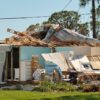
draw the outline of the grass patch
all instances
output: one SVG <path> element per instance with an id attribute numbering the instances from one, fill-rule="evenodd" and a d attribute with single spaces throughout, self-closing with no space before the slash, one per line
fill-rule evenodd
<path id="1" fill-rule="evenodd" d="M 88 93 L 76 92 L 58 92 L 60 93 L 54 92 L 35 92 L 21 91 L 13 91 L 15 90 L 11 91 L 3 91 L 5 90 L 2 91 L 1 89 L 0 94 L 0 100 L 74 100 L 72 99 L 77 100 L 100 100 L 100 93 L 98 92 L 91 93 L 93 92 Z"/>

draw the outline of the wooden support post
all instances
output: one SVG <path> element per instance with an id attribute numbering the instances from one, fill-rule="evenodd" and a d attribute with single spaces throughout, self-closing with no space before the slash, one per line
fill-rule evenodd
<path id="1" fill-rule="evenodd" d="M 20 57 L 21 59 L 20 54 L 21 54 L 20 51 L 20 46 L 19 48 L 19 81 L 21 81 L 21 66 Z"/>
<path id="2" fill-rule="evenodd" d="M 8 79 L 8 53 L 6 51 L 6 58 L 5 71 L 5 81 L 9 80 Z"/>
<path id="3" fill-rule="evenodd" d="M 13 80 L 13 50 L 12 48 L 11 55 L 11 80 Z"/>

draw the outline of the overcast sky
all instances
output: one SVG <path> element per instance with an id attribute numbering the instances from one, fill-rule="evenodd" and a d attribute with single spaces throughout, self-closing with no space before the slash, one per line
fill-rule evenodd
<path id="1" fill-rule="evenodd" d="M 0 0 L 0 18 L 4 18 L 17 17 L 23 17 L 40 16 L 49 16 L 53 13 L 59 11 L 61 11 L 64 7 L 70 0 Z M 12 20 L 0 20 L 0 40 L 1 40 L 12 35 L 12 34 L 6 32 L 6 29 L 9 28 L 16 29 L 14 30 L 20 31 L 24 31 L 29 25 L 38 23 L 42 23 L 42 22 L 47 20 L 49 18 L 34 18 L 32 19 L 20 19 L 14 20 L 16 19 Z M 81 13 L 90 13 L 90 9 L 91 7 L 90 5 L 85 8 L 82 8 L 79 10 L 79 4 L 79 0 L 72 0 L 72 2 L 67 6 L 65 10 L 73 10 L 78 11 L 78 9 L 80 14 Z M 90 19 L 91 18 L 87 15 L 88 16 L 83 16 L 80 18 L 85 21 Z"/>

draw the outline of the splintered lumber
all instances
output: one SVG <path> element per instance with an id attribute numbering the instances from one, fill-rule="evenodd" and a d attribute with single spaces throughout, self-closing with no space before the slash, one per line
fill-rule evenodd
<path id="1" fill-rule="evenodd" d="M 75 36 L 76 34 L 77 33 L 73 34 L 72 33 L 68 31 L 70 33 L 71 37 L 67 37 L 67 35 L 65 40 L 66 41 L 64 41 L 59 38 L 58 38 L 54 35 L 51 37 L 49 42 L 44 41 L 44 38 L 42 41 L 41 39 L 45 36 L 48 35 L 48 33 L 42 31 L 42 34 L 41 32 L 29 31 L 22 32 L 16 31 L 12 29 L 9 29 L 8 27 L 7 32 L 13 33 L 11 34 L 14 34 L 14 36 L 10 38 L 5 39 L 4 43 L 15 45 L 20 45 L 18 46 L 23 45 L 25 45 L 30 46 L 28 45 L 37 46 L 45 46 L 49 47 L 64 46 L 94 46 L 92 47 L 96 46 L 100 46 L 100 43 L 98 42 L 96 43 L 97 40 L 93 39 L 89 40 L 87 39 L 89 38 L 83 39 L 85 41 L 82 41 L 82 39 L 77 39 L 77 35 L 75 38 L 74 34 Z M 60 38 L 60 34 L 58 31 L 58 35 Z M 73 38 L 73 39 L 70 38 L 74 37 Z M 46 33 L 45 34 L 44 36 L 44 33 Z M 80 35 L 79 36 L 82 38 Z M 88 41 L 90 42 L 87 42 Z"/>
<path id="2" fill-rule="evenodd" d="M 7 31 L 8 32 L 10 32 L 16 35 L 18 37 L 13 37 L 9 39 L 4 40 L 8 43 L 12 43 L 12 45 L 15 40 L 16 43 L 20 41 L 20 44 L 25 45 L 36 45 L 47 46 L 51 46 L 51 47 L 53 46 L 45 42 L 35 38 L 29 35 L 25 32 L 19 32 L 8 28 Z M 18 40 L 18 41 L 17 42 L 17 40 Z"/>

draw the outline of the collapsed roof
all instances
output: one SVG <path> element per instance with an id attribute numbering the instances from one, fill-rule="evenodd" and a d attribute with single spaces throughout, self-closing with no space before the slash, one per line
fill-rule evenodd
<path id="1" fill-rule="evenodd" d="M 50 27 L 46 26 L 48 27 L 44 27 L 42 31 L 38 31 L 32 30 L 31 31 L 19 32 L 11 29 L 7 29 L 7 31 L 12 33 L 15 35 L 10 38 L 6 38 L 4 41 L 4 43 L 8 44 L 21 46 L 22 45 L 26 45 L 30 46 L 28 45 L 35 46 L 44 46 L 48 47 L 49 45 L 49 47 L 60 46 L 100 46 L 100 40 L 89 38 L 80 34 L 79 34 L 76 32 L 74 32 L 68 29 L 62 29 L 59 31 L 54 31 L 54 29 L 49 26 Z"/>
<path id="2" fill-rule="evenodd" d="M 33 37 L 29 34 L 28 33 L 27 31 L 23 32 L 19 32 L 11 29 L 7 29 L 7 31 L 13 33 L 14 35 L 12 37 L 8 38 L 7 37 L 4 41 L 4 43 L 18 46 L 26 45 L 29 46 L 27 45 L 36 46 L 49 46 L 51 45 L 47 43 L 43 41 L 42 41 L 39 39 L 35 37 Z M 37 35 L 36 34 L 36 36 L 37 36 Z"/>
<path id="3" fill-rule="evenodd" d="M 45 38 L 43 39 L 44 41 L 50 43 L 48 42 L 55 41 L 56 44 L 58 42 L 58 46 L 59 45 L 65 44 L 69 42 L 71 43 L 75 43 L 81 45 L 88 44 L 86 45 L 94 46 L 98 46 L 96 45 L 100 46 L 100 40 L 87 37 L 78 33 L 65 28 L 61 28 L 59 31 L 58 28 L 56 32 L 53 28 L 50 28 Z M 58 40 L 60 41 L 59 43 Z"/>

